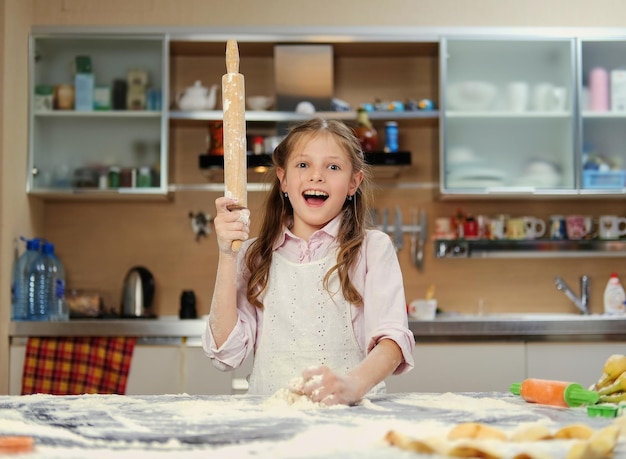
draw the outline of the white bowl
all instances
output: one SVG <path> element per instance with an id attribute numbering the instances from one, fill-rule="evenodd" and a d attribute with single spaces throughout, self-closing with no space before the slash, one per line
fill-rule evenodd
<path id="1" fill-rule="evenodd" d="M 247 109 L 252 110 L 258 110 L 260 111 L 269 109 L 272 105 L 274 101 L 272 97 L 266 96 L 250 96 L 246 98 L 246 103 Z"/>
<path id="2" fill-rule="evenodd" d="M 449 86 L 447 92 L 447 102 L 450 109 L 455 110 L 463 110 L 468 111 L 472 110 L 481 111 L 488 110 L 493 103 L 498 91 L 496 86 L 490 83 L 481 81 L 468 81 L 466 82 L 456 83 Z"/>

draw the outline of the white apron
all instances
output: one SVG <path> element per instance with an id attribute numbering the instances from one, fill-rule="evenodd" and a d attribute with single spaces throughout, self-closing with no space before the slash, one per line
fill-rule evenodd
<path id="1" fill-rule="evenodd" d="M 249 395 L 272 395 L 279 389 L 288 387 L 289 382 L 309 367 L 324 365 L 340 375 L 344 375 L 362 361 L 365 356 L 358 344 L 353 331 L 350 304 L 342 294 L 338 277 L 335 272 L 329 282 L 330 295 L 324 288 L 323 280 L 326 273 L 337 261 L 334 253 L 321 260 L 303 264 L 293 263 L 274 251 L 270 269 L 269 280 L 264 299 L 263 327 L 255 355 L 253 368 L 249 380 Z M 379 383 L 370 393 L 384 392 L 384 383 Z"/>

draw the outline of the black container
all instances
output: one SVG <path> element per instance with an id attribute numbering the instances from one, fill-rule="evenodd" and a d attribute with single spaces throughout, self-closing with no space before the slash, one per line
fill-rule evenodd
<path id="1" fill-rule="evenodd" d="M 180 304 L 180 308 L 179 315 L 180 319 L 193 319 L 197 318 L 196 301 L 195 295 L 194 291 L 190 290 L 184 290 L 181 295 Z"/>
<path id="2" fill-rule="evenodd" d="M 113 81 L 112 100 L 112 106 L 114 110 L 125 110 L 127 107 L 127 94 L 128 88 L 126 80 L 118 80 Z"/>

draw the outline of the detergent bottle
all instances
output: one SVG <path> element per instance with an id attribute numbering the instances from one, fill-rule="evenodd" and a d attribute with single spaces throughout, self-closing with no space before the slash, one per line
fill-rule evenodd
<path id="1" fill-rule="evenodd" d="M 604 313 L 607 315 L 624 315 L 625 311 L 624 303 L 626 300 L 626 294 L 622 285 L 615 271 L 610 277 L 604 292 Z"/>

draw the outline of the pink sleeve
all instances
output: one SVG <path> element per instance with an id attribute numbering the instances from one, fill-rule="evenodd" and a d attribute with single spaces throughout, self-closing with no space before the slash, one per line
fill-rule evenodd
<path id="1" fill-rule="evenodd" d="M 246 358 L 254 349 L 258 325 L 257 308 L 250 304 L 246 297 L 247 276 L 244 276 L 242 266 L 244 254 L 252 241 L 248 240 L 238 254 L 237 297 L 238 321 L 221 348 L 217 348 L 208 321 L 202 336 L 202 345 L 205 353 L 215 367 L 223 371 L 233 370 L 241 365 Z"/>
<path id="2" fill-rule="evenodd" d="M 415 344 L 414 335 L 408 327 L 408 320 L 404 287 L 402 274 L 396 252 L 388 235 L 380 231 L 372 230 L 367 233 L 365 241 L 365 251 L 364 282 L 361 290 L 364 294 L 364 322 L 366 347 L 368 354 L 382 339 L 391 339 L 400 347 L 403 357 L 403 362 L 395 369 L 394 374 L 406 373 L 414 367 L 413 350 Z"/>

